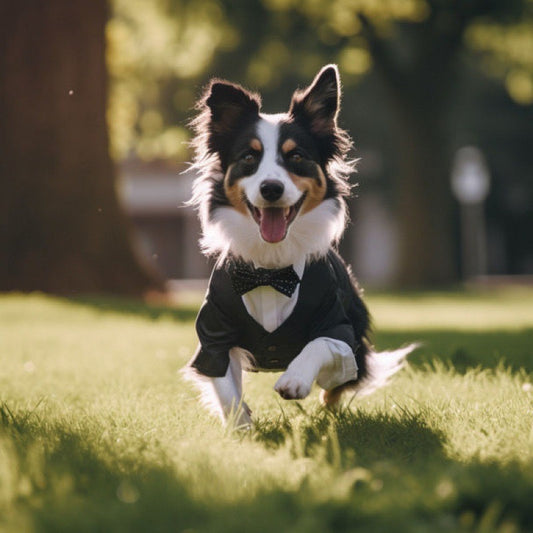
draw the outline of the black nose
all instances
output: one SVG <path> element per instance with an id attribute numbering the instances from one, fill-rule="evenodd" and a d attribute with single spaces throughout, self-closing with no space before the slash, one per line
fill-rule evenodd
<path id="1" fill-rule="evenodd" d="M 284 186 L 282 182 L 278 180 L 264 180 L 260 186 L 260 190 L 261 194 L 265 200 L 272 202 L 279 200 L 283 194 L 284 190 Z"/>

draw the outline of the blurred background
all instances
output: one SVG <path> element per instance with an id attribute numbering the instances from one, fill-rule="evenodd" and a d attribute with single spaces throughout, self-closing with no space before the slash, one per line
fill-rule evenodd
<path id="1" fill-rule="evenodd" d="M 463 281 L 489 283 L 533 281 L 533 0 L 108 0 L 59 0 L 52 2 L 24 0 L 0 5 L 0 290 L 39 290 L 67 294 L 97 292 L 141 294 L 147 290 L 202 285 L 212 266 L 198 251 L 199 226 L 195 212 L 183 205 L 190 195 L 194 173 L 188 168 L 190 131 L 187 126 L 202 88 L 212 76 L 230 79 L 262 94 L 264 112 L 286 111 L 293 89 L 307 85 L 324 63 L 338 63 L 343 83 L 342 127 L 349 130 L 355 142 L 352 156 L 360 159 L 350 206 L 351 220 L 340 250 L 364 286 L 407 288 L 449 287 Z"/>

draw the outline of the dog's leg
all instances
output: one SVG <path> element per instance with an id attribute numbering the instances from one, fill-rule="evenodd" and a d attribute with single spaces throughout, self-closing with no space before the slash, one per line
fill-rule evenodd
<path id="1" fill-rule="evenodd" d="M 420 345 L 417 342 L 396 350 L 380 352 L 369 350 L 365 355 L 365 362 L 366 372 L 356 381 L 352 380 L 345 382 L 336 383 L 333 381 L 321 382 L 320 377 L 317 380 L 318 384 L 324 388 L 320 397 L 323 404 L 329 408 L 335 408 L 340 402 L 342 396 L 345 391 L 349 391 L 360 396 L 365 396 L 382 387 L 387 384 L 391 377 L 404 367 L 408 355 Z"/>
<path id="2" fill-rule="evenodd" d="M 307 344 L 302 351 L 290 364 L 285 372 L 275 384 L 274 388 L 284 399 L 302 399 L 309 395 L 314 381 L 318 378 L 322 387 L 331 388 L 357 376 L 357 367 L 351 350 L 343 343 L 347 350 L 342 348 L 331 350 L 331 343 L 335 341 L 318 338 Z"/>
<path id="3" fill-rule="evenodd" d="M 251 411 L 247 405 L 242 399 L 242 369 L 240 359 L 233 349 L 230 352 L 230 362 L 225 376 L 220 378 L 210 378 L 213 389 L 214 400 L 217 406 L 219 414 L 224 422 L 234 421 L 235 427 L 240 428 L 250 427 L 252 422 L 250 417 Z"/>
<path id="4" fill-rule="evenodd" d="M 344 392 L 350 390 L 354 390 L 356 382 L 352 381 L 338 386 L 328 390 L 322 390 L 320 394 L 320 400 L 324 406 L 332 410 L 336 409 L 339 405 Z"/>
<path id="5" fill-rule="evenodd" d="M 242 398 L 242 366 L 241 361 L 248 356 L 238 348 L 230 349 L 230 361 L 224 377 L 214 378 L 203 375 L 195 371 L 189 366 L 182 371 L 185 379 L 192 382 L 199 391 L 202 404 L 212 413 L 218 415 L 224 423 L 231 422 L 238 428 L 251 427 L 251 411 Z"/>

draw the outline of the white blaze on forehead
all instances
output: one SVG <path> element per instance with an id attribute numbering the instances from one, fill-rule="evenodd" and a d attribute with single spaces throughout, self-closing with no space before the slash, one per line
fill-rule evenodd
<path id="1" fill-rule="evenodd" d="M 271 115 L 261 114 L 260 119 L 257 124 L 256 134 L 262 145 L 263 151 L 261 161 L 257 170 L 253 175 L 243 179 L 242 184 L 249 201 L 260 208 L 266 204 L 260 193 L 260 186 L 263 181 L 267 179 L 275 179 L 281 181 L 284 186 L 284 193 L 278 204 L 290 206 L 299 200 L 301 193 L 294 184 L 287 172 L 278 162 L 279 133 L 280 127 L 280 121 L 284 118 L 284 114 Z"/>
<path id="2" fill-rule="evenodd" d="M 275 120 L 272 116 L 264 116 L 264 114 L 257 124 L 257 135 L 263 146 L 263 156 L 257 173 L 271 178 L 278 177 L 277 176 L 282 170 L 277 163 L 277 156 L 279 137 L 279 120 Z M 268 175 L 266 174 L 272 174 L 272 176 Z"/>

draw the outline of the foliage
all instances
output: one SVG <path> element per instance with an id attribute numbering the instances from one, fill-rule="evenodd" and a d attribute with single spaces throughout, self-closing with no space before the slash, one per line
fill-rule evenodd
<path id="1" fill-rule="evenodd" d="M 504 80 L 511 96 L 522 105 L 533 102 L 532 17 L 531 0 L 461 2 L 433 0 L 392 0 L 377 2 L 370 0 L 336 0 L 332 2 L 281 0 L 195 0 L 156 0 L 152 2 L 112 0 L 113 14 L 108 26 L 108 63 L 112 78 L 108 115 L 113 153 L 118 159 L 134 152 L 142 158 L 165 157 L 183 160 L 187 158 L 187 121 L 201 85 L 212 75 L 234 78 L 265 92 L 267 97 L 277 102 L 303 80 L 309 80 L 323 63 L 333 61 L 339 63 L 346 87 L 353 87 L 371 70 L 373 60 L 363 20 L 370 21 L 382 40 L 393 42 L 400 61 L 408 62 L 428 49 L 422 41 L 411 40 L 405 29 L 431 27 L 429 35 L 437 44 L 439 33 L 445 34 L 455 25 L 468 24 L 463 48 L 483 54 L 483 63 L 489 72 Z"/>
<path id="2" fill-rule="evenodd" d="M 195 338 L 192 323 L 194 308 L 155 308 L 131 301 L 92 299 L 69 300 L 38 295 L 7 295 L 0 298 L 0 529 L 7 531 L 299 531 L 303 532 L 382 531 L 533 531 L 529 502 L 533 497 L 533 456 L 531 414 L 533 403 L 531 340 L 533 332 L 533 295 L 530 290 L 483 293 L 373 295 L 367 298 L 375 316 L 378 348 L 385 348 L 418 338 L 426 343 L 390 387 L 366 399 L 355 399 L 337 414 L 319 409 L 316 392 L 304 402 L 281 402 L 271 389 L 275 376 L 263 373 L 248 380 L 247 397 L 257 417 L 257 427 L 247 435 L 224 430 L 199 407 L 194 393 L 175 372 L 193 352 Z"/>
<path id="3" fill-rule="evenodd" d="M 111 131 L 112 151 L 116 157 L 125 156 L 134 147 L 140 157 L 183 157 L 187 134 L 183 127 L 175 124 L 175 109 L 183 114 L 192 104 L 194 97 L 191 93 L 190 79 L 197 79 L 208 67 L 216 51 L 231 48 L 236 45 L 236 32 L 227 23 L 221 7 L 215 1 L 157 0 L 153 2 L 114 0 L 113 4 L 114 14 L 107 26 L 108 51 L 107 59 L 112 78 L 109 105 L 108 123 Z"/>
<path id="4" fill-rule="evenodd" d="M 504 79 L 506 88 L 513 100 L 523 105 L 533 104 L 533 2 L 529 1 L 529 16 L 515 24 L 504 26 L 493 23 L 477 23 L 472 25 L 466 33 L 466 40 L 472 48 L 482 54 L 482 63 L 484 70 L 494 77 Z"/>

